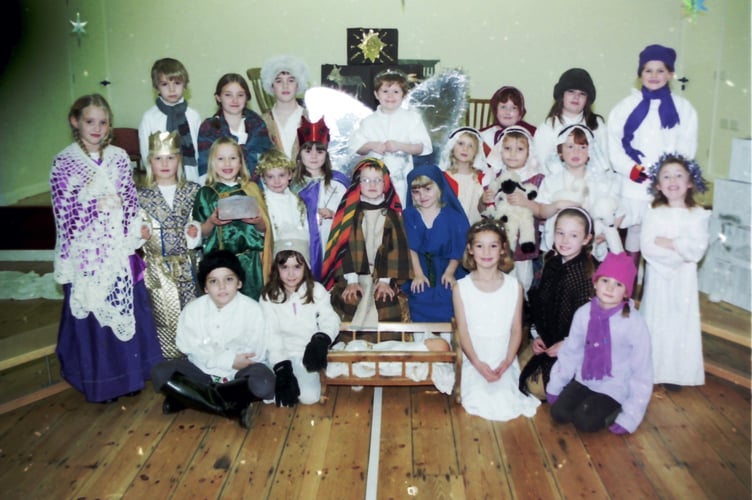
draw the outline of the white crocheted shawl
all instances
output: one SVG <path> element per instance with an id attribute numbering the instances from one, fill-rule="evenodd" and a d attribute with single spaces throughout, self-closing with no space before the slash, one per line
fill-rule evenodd
<path id="1" fill-rule="evenodd" d="M 70 305 L 73 316 L 82 319 L 92 312 L 102 326 L 110 327 L 120 341 L 129 341 L 136 331 L 133 303 L 133 283 L 129 257 L 137 247 L 140 239 L 137 196 L 132 177 L 131 163 L 125 151 L 115 146 L 106 147 L 100 164 L 94 161 L 76 142 L 60 152 L 53 162 L 50 181 L 57 235 L 54 264 L 56 281 L 62 284 L 71 283 Z"/>

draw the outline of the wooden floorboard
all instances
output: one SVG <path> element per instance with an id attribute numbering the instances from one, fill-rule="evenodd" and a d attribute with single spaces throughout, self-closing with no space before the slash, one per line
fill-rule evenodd
<path id="1" fill-rule="evenodd" d="M 94 498 L 347 499 L 365 498 L 369 461 L 373 387 L 354 392 L 348 387 L 331 387 L 325 403 L 288 409 L 257 403 L 251 430 L 242 429 L 236 421 L 188 410 L 172 416 L 161 414 L 162 397 L 149 389 L 109 405 L 89 404 L 73 388 L 0 416 L 0 481 L 3 498 Z M 529 498 L 750 498 L 750 393 L 710 376 L 705 386 L 669 393 L 657 387 L 645 421 L 635 434 L 615 437 L 606 431 L 581 435 L 570 426 L 554 424 L 544 403 L 533 418 L 500 423 L 471 416 L 447 397 L 424 388 L 384 388 L 382 397 L 381 434 L 376 498 L 482 499 Z"/>
<path id="2" fill-rule="evenodd" d="M 341 452 L 336 448 L 337 440 L 331 439 L 334 404 L 334 399 L 327 399 L 325 404 L 307 405 L 298 405 L 295 409 L 274 482 L 274 496 L 280 498 L 315 498 L 326 493 L 322 485 L 328 476 L 324 472 L 327 465 L 327 458 L 331 454 Z"/>
<path id="3" fill-rule="evenodd" d="M 506 474 L 507 469 L 495 434 L 493 423 L 476 416 L 470 415 L 460 406 L 454 405 L 451 412 L 453 428 L 454 443 L 459 463 L 459 470 L 464 480 L 464 491 L 467 499 L 501 499 L 512 498 L 511 484 Z"/>
<path id="4" fill-rule="evenodd" d="M 413 451 L 411 391 L 396 387 L 383 387 L 382 401 L 379 468 L 379 475 L 378 492 L 381 498 L 405 498 L 409 488 L 415 488 L 413 465 Z"/>
<path id="5" fill-rule="evenodd" d="M 712 428 L 705 428 L 702 434 L 690 424 L 686 417 L 670 397 L 665 396 L 659 400 L 665 404 L 653 405 L 654 410 L 647 415 L 647 423 L 655 426 L 667 446 L 703 490 L 706 497 L 723 499 L 736 498 L 744 498 L 743 494 L 745 489 L 742 483 L 728 467 L 717 453 L 702 437 L 711 433 Z"/>
<path id="6" fill-rule="evenodd" d="M 617 438 L 609 433 L 602 432 L 587 434 L 583 433 L 579 436 L 585 447 L 595 471 L 598 475 L 610 498 L 629 500 L 654 497 L 655 493 L 651 483 L 644 470 L 644 464 L 633 455 L 625 438 Z"/>
<path id="7" fill-rule="evenodd" d="M 249 432 L 244 445 L 240 450 L 232 467 L 231 472 L 222 491 L 222 497 L 227 499 L 244 498 L 269 498 L 278 469 L 278 465 L 290 433 L 291 423 L 295 413 L 295 409 L 283 408 L 277 408 L 272 405 L 256 404 L 256 411 L 252 427 Z"/>
<path id="8" fill-rule="evenodd" d="M 572 425 L 558 425 L 546 414 L 542 412 L 537 414 L 533 421 L 539 438 L 541 447 L 546 453 L 559 489 L 564 497 L 601 498 L 607 497 L 607 491 L 592 463 L 591 459 L 585 446 L 579 435 Z"/>
<path id="9" fill-rule="evenodd" d="M 546 451 L 542 449 L 531 420 L 523 417 L 507 422 L 493 424 L 499 447 L 500 447 L 514 498 L 560 498 L 561 494 L 557 486 Z"/>
<path id="10" fill-rule="evenodd" d="M 144 402 L 140 412 L 133 418 L 126 421 L 112 436 L 113 445 L 108 455 L 102 458 L 97 468 L 70 498 L 122 498 L 130 485 L 136 479 L 140 481 L 148 479 L 140 471 L 157 447 L 162 444 L 162 436 L 176 418 L 163 415 L 161 411 L 162 397 L 148 390 L 143 392 L 138 398 Z"/>
<path id="11" fill-rule="evenodd" d="M 372 412 L 373 387 L 366 387 L 357 392 L 349 387 L 344 386 L 336 388 L 337 395 L 334 404 L 331 433 L 333 442 L 329 443 L 327 456 L 322 470 L 322 486 L 316 498 L 324 499 L 333 498 L 364 498 L 367 474 Z M 291 478 L 294 482 L 299 478 Z M 333 386 L 330 391 L 335 392 Z"/>

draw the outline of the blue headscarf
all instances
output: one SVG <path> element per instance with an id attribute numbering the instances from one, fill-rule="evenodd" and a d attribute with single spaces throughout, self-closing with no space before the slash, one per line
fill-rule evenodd
<path id="1" fill-rule="evenodd" d="M 426 176 L 437 184 L 441 192 L 441 204 L 445 207 L 450 207 L 462 214 L 466 214 L 462 206 L 447 180 L 444 173 L 435 165 L 425 164 L 416 167 L 407 174 L 408 195 L 405 201 L 407 208 L 414 208 L 412 197 L 410 193 L 412 182 L 417 178 L 421 176 Z"/>

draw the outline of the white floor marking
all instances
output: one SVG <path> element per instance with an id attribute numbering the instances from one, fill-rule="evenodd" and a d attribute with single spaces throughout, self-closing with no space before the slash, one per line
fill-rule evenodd
<path id="1" fill-rule="evenodd" d="M 372 419 L 369 456 L 367 475 L 365 500 L 377 500 L 378 479 L 380 448 L 381 419 L 382 405 L 382 387 L 375 387 L 374 391 L 372 409 Z"/>

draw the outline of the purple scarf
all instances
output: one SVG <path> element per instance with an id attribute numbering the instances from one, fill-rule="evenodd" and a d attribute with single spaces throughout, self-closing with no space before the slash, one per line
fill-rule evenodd
<path id="1" fill-rule="evenodd" d="M 623 309 L 623 303 L 609 309 L 602 309 L 596 296 L 591 300 L 590 309 L 590 316 L 588 324 L 584 356 L 581 373 L 583 380 L 600 380 L 607 376 L 611 376 L 612 360 L 612 347 L 610 325 L 610 318 Z"/>
<path id="2" fill-rule="evenodd" d="M 642 94 L 643 98 L 627 118 L 623 130 L 622 145 L 627 155 L 637 164 L 641 164 L 641 157 L 644 157 L 644 153 L 632 147 L 631 143 L 634 138 L 634 134 L 644 120 L 648 113 L 650 108 L 650 101 L 654 99 L 661 100 L 658 111 L 662 128 L 672 128 L 680 123 L 678 112 L 672 98 L 669 86 L 665 85 L 659 89 L 652 91 L 642 87 Z"/>

